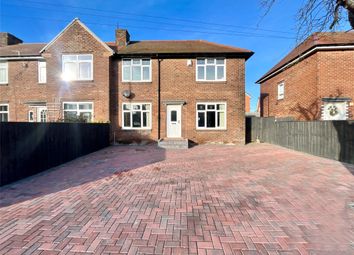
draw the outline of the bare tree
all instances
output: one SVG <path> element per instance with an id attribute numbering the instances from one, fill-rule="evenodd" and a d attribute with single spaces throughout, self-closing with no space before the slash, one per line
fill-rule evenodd
<path id="1" fill-rule="evenodd" d="M 314 31 L 322 31 L 328 28 L 333 29 L 340 21 L 343 17 L 343 12 L 347 14 L 349 22 L 352 28 L 354 28 L 354 0 L 305 0 L 303 6 L 298 10 L 297 19 L 297 23 L 298 37 L 308 36 L 307 35 Z M 279 0 L 261 0 L 261 4 L 265 9 L 265 15 L 269 13 L 273 6 Z"/>

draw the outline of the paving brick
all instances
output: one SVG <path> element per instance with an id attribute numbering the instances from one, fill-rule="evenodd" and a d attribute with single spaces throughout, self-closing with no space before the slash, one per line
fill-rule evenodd
<path id="1" fill-rule="evenodd" d="M 2 198 L 0 202 L 0 254 L 203 254 L 348 254 L 353 254 L 354 230 L 354 211 L 345 205 L 354 200 L 354 166 L 308 155 L 267 144 L 257 144 L 245 146 L 197 146 L 185 151 L 165 151 L 153 146 L 121 146 L 111 147 L 83 157 L 36 176 L 0 188 Z M 22 196 L 27 190 L 31 190 L 32 196 Z M 121 170 L 125 172 L 118 176 L 114 173 Z"/>

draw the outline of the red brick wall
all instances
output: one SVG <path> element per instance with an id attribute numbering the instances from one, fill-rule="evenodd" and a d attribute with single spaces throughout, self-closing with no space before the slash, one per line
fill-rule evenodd
<path id="1" fill-rule="evenodd" d="M 0 86 L 0 102 L 9 102 L 10 116 L 10 121 L 28 121 L 28 112 L 31 107 L 25 102 L 32 101 L 42 101 L 47 102 L 48 111 L 52 108 L 59 111 L 52 111 L 48 113 L 49 121 L 56 121 L 62 117 L 62 107 L 61 103 L 64 101 L 90 101 L 94 102 L 94 121 L 101 122 L 109 122 L 109 57 L 110 53 L 90 34 L 77 23 L 74 23 L 43 55 L 47 63 L 47 83 L 43 84 L 38 84 L 38 63 L 36 60 L 30 61 L 9 61 L 9 80 L 8 85 Z M 64 82 L 61 78 L 62 66 L 61 55 L 64 53 L 74 53 L 93 54 L 93 81 L 80 81 Z"/>
<path id="2" fill-rule="evenodd" d="M 212 142 L 223 142 L 244 143 L 244 110 L 245 106 L 244 71 L 245 63 L 244 59 L 227 59 L 226 66 L 227 82 L 221 82 L 210 83 L 202 82 L 196 82 L 195 65 L 195 59 L 192 66 L 187 66 L 187 59 L 163 59 L 160 65 L 161 79 L 161 138 L 166 137 L 166 105 L 162 102 L 170 100 L 183 100 L 187 103 L 182 107 L 182 137 L 187 138 L 197 143 Z M 117 120 L 112 124 L 113 130 L 121 140 L 129 140 L 133 139 L 140 140 L 141 138 L 154 140 L 158 140 L 158 99 L 157 95 L 158 85 L 158 63 L 157 59 L 152 59 L 152 83 L 131 83 L 121 82 L 122 78 L 118 74 L 118 91 L 111 93 L 111 98 L 117 98 L 119 115 Z M 225 101 L 227 104 L 227 130 L 223 131 L 196 131 L 196 103 L 202 101 Z M 128 131 L 120 130 L 122 122 L 122 102 L 152 102 L 152 131 Z M 125 90 L 131 90 L 135 97 L 130 100 L 123 97 L 121 93 Z M 115 72 L 121 73 L 121 63 L 118 68 L 117 66 Z"/>
<path id="3" fill-rule="evenodd" d="M 260 101 L 261 105 L 261 116 L 266 117 L 274 116 L 279 118 L 286 117 L 293 117 L 300 120 L 305 120 L 317 118 L 320 114 L 320 108 L 318 108 L 317 99 L 317 55 L 315 54 L 303 60 L 261 84 L 261 97 Z M 285 88 L 284 99 L 278 100 L 278 83 L 285 82 Z"/>
<path id="4" fill-rule="evenodd" d="M 354 100 L 354 85 L 352 76 L 354 72 L 354 51 L 319 51 L 282 72 L 261 84 L 261 95 L 263 95 L 261 102 L 261 112 L 264 117 L 272 116 L 279 117 L 293 117 L 300 120 L 313 120 L 321 118 L 321 109 L 322 103 L 321 98 L 326 97 L 348 97 Z M 285 81 L 285 98 L 282 100 L 277 100 L 277 86 L 281 81 Z M 353 105 L 349 107 L 350 113 L 350 117 L 353 118 Z"/>
<path id="5" fill-rule="evenodd" d="M 112 131 L 120 140 L 146 139 L 157 140 L 159 136 L 158 127 L 158 59 L 152 59 L 152 83 L 121 83 L 121 63 L 116 59 L 109 58 L 111 53 L 76 21 L 42 54 L 47 63 L 47 84 L 38 84 L 38 61 L 9 61 L 9 85 L 0 86 L 0 102 L 10 103 L 10 121 L 28 121 L 28 111 L 34 109 L 27 102 L 46 102 L 48 109 L 48 121 L 56 121 L 62 119 L 62 101 L 89 101 L 94 103 L 94 121 L 99 122 L 111 121 Z M 229 58 L 226 62 L 227 81 L 211 83 L 203 82 L 196 82 L 195 59 L 192 66 L 187 66 L 187 59 L 162 59 L 161 64 L 161 138 L 166 137 L 166 105 L 162 102 L 170 100 L 182 100 L 186 102 L 182 109 L 182 136 L 199 143 L 209 142 L 244 143 L 245 77 L 245 59 Z M 208 102 L 222 101 L 227 103 L 227 130 L 196 131 L 196 102 Z M 147 131 L 122 131 L 120 127 L 122 122 L 122 103 L 127 101 L 138 102 L 150 102 L 152 106 L 152 129 Z M 93 81 L 75 81 L 67 82 L 62 80 L 62 54 L 93 54 Z M 133 99 L 127 99 L 122 96 L 123 90 L 131 90 L 134 95 Z"/>
<path id="6" fill-rule="evenodd" d="M 329 97 L 348 97 L 352 99 L 352 101 L 349 107 L 349 117 L 354 120 L 354 105 L 353 107 L 354 99 L 354 51 L 329 51 L 325 52 L 317 52 L 319 62 L 318 67 L 318 98 Z"/>
<path id="7" fill-rule="evenodd" d="M 248 94 L 245 94 L 245 112 L 250 112 L 250 108 L 251 98 Z"/>

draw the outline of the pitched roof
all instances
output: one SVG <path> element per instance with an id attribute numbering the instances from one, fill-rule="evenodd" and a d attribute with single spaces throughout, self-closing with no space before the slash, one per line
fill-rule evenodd
<path id="1" fill-rule="evenodd" d="M 20 44 L 12 45 L 1 47 L 0 48 L 0 57 L 15 57 L 19 56 L 23 57 L 34 56 L 40 56 L 40 50 L 47 44 L 43 43 L 29 43 L 21 44 L 23 43 Z"/>
<path id="2" fill-rule="evenodd" d="M 37 56 L 41 56 L 41 55 L 40 51 L 48 44 L 44 43 L 22 43 L 20 44 L 12 45 L 0 47 L 0 57 L 24 57 Z M 107 43 L 105 44 L 115 52 L 116 48 L 115 44 Z"/>
<path id="3" fill-rule="evenodd" d="M 253 55 L 253 52 L 248 50 L 204 41 L 140 41 L 138 42 L 131 42 L 127 46 L 120 50 L 118 54 L 126 55 L 143 54 L 185 54 L 224 53 L 244 55 L 246 59 Z M 42 43 L 23 43 L 21 44 L 0 47 L 0 57 L 13 57 L 20 56 L 24 57 L 31 56 L 41 56 L 41 50 L 48 44 Z M 106 42 L 105 44 L 116 53 L 116 47 L 115 42 Z"/>
<path id="4" fill-rule="evenodd" d="M 0 57 L 17 57 L 40 56 L 42 52 L 49 48 L 56 40 L 62 36 L 62 34 L 74 24 L 79 24 L 85 29 L 109 51 L 112 53 L 116 53 L 119 55 L 130 55 L 169 54 L 231 54 L 240 56 L 246 59 L 253 55 L 252 51 L 245 49 L 214 43 L 202 40 L 179 40 L 139 41 L 132 41 L 126 46 L 121 49 L 117 53 L 117 47 L 115 42 L 103 42 L 78 19 L 76 18 L 71 22 L 53 39 L 48 44 L 40 43 L 23 43 L 15 45 L 0 47 Z"/>
<path id="5" fill-rule="evenodd" d="M 262 82 L 270 78 L 277 71 L 292 61 L 303 55 L 307 52 L 319 46 L 333 46 L 350 45 L 354 45 L 354 34 L 353 30 L 348 32 L 327 32 L 315 33 L 313 34 L 295 48 L 286 56 L 278 63 L 259 79 L 256 83 Z"/>
<path id="6" fill-rule="evenodd" d="M 77 18 L 76 18 L 68 24 L 61 32 L 46 45 L 40 50 L 41 53 L 47 49 L 64 34 L 66 30 L 68 30 L 72 25 L 76 23 L 80 25 L 82 27 L 93 37 L 106 49 L 113 54 L 115 52 L 105 43 L 97 36 L 83 23 Z"/>
<path id="7" fill-rule="evenodd" d="M 123 48 L 119 50 L 118 54 L 124 55 L 143 54 L 187 54 L 210 53 L 230 53 L 244 55 L 247 60 L 254 53 L 251 51 L 246 49 L 223 45 L 202 40 L 171 40 L 167 41 L 161 40 L 156 41 L 131 41 L 128 45 Z"/>

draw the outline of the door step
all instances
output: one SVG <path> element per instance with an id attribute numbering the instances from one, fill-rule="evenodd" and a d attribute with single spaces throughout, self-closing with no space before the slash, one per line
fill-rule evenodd
<path id="1" fill-rule="evenodd" d="M 160 139 L 158 142 L 158 146 L 165 149 L 188 149 L 189 147 L 189 143 L 188 139 L 180 138 L 175 139 L 169 138 L 163 138 L 165 139 Z"/>

